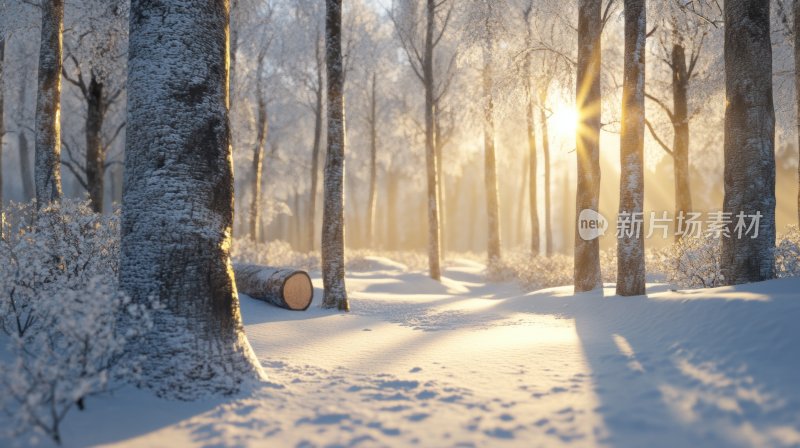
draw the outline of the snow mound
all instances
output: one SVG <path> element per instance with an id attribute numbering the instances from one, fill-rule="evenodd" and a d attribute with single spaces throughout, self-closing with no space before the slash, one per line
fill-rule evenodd
<path id="1" fill-rule="evenodd" d="M 404 272 L 408 271 L 408 267 L 404 264 L 394 261 L 384 257 L 374 256 L 365 256 L 361 258 L 350 260 L 348 263 L 348 270 L 355 272 Z"/>

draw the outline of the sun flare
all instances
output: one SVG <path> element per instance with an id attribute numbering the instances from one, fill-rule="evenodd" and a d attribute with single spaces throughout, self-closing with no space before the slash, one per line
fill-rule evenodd
<path id="1" fill-rule="evenodd" d="M 574 105 L 563 103 L 559 103 L 553 110 L 552 114 L 548 120 L 552 134 L 558 138 L 574 138 L 577 128 L 578 118 L 578 114 Z"/>

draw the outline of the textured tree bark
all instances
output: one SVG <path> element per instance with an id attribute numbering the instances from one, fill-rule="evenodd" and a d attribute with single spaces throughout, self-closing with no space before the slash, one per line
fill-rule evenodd
<path id="1" fill-rule="evenodd" d="M 545 110 L 547 102 L 547 91 L 544 87 L 539 90 L 540 112 L 540 124 L 542 132 L 542 150 L 543 154 L 544 186 L 545 212 L 545 232 L 546 256 L 550 257 L 553 253 L 552 222 L 551 213 L 551 181 L 550 150 L 549 133 L 547 117 Z"/>
<path id="2" fill-rule="evenodd" d="M 795 84 L 796 92 L 800 92 L 800 25 L 800 0 L 793 1 L 794 29 L 794 46 L 795 68 Z M 796 94 L 797 109 L 798 149 L 798 196 L 797 201 L 798 221 L 797 223 L 800 227 L 800 94 Z"/>
<path id="3" fill-rule="evenodd" d="M 86 159 L 85 171 L 89 196 L 92 209 L 97 213 L 103 213 L 104 202 L 105 151 L 102 144 L 101 133 L 104 120 L 103 84 L 98 81 L 93 74 L 86 90 L 87 114 L 85 125 L 86 141 Z"/>
<path id="4" fill-rule="evenodd" d="M 279 307 L 295 311 L 305 311 L 310 305 L 313 298 L 313 288 L 311 280 L 306 272 L 287 268 L 277 268 L 248 264 L 235 264 L 234 268 L 237 290 L 255 299 L 264 301 Z"/>
<path id="5" fill-rule="evenodd" d="M 426 0 L 426 29 L 423 61 L 422 66 L 425 95 L 425 126 L 427 197 L 429 276 L 435 280 L 440 280 L 441 276 L 440 260 L 441 256 L 438 185 L 439 181 L 439 170 L 437 165 L 435 137 L 435 100 L 434 57 L 436 13 L 437 5 L 436 0 Z"/>
<path id="6" fill-rule="evenodd" d="M 494 107 L 492 91 L 493 85 L 492 65 L 493 65 L 491 37 L 487 37 L 483 50 L 483 68 L 482 72 L 484 101 L 484 155 L 485 183 L 487 206 L 488 230 L 488 239 L 487 254 L 489 263 L 500 260 L 501 256 L 499 204 L 496 167 L 494 125 Z"/>
<path id="7" fill-rule="evenodd" d="M 33 172 L 30 161 L 29 147 L 25 129 L 19 126 L 18 127 L 17 137 L 18 141 L 18 153 L 23 190 L 26 202 L 35 198 L 35 186 L 32 174 Z M 19 93 L 16 119 L 18 123 L 24 123 L 27 118 L 25 115 L 25 107 L 27 96 L 27 88 L 28 80 L 22 77 L 19 86 Z"/>
<path id="8" fill-rule="evenodd" d="M 321 255 L 324 292 L 323 307 L 349 311 L 349 306 L 345 281 L 344 250 L 345 229 L 344 224 L 344 172 L 345 166 L 344 151 L 345 147 L 344 82 L 342 43 L 342 0 L 326 0 L 326 47 L 328 122 L 327 154 L 324 173 L 324 198 Z"/>
<path id="9" fill-rule="evenodd" d="M 620 148 L 621 173 L 620 178 L 620 201 L 619 208 L 620 216 L 626 212 L 631 220 L 635 219 L 636 214 L 643 214 L 644 188 L 643 150 L 644 146 L 644 111 L 646 20 L 645 0 L 624 0 L 624 70 Z M 640 231 L 623 232 L 617 239 L 617 294 L 623 296 L 645 295 L 645 281 L 644 234 Z"/>
<path id="10" fill-rule="evenodd" d="M 244 333 L 230 258 L 233 212 L 233 175 L 228 106 L 228 0 L 132 0 L 130 14 L 130 36 L 128 68 L 128 109 L 123 202 L 120 284 L 134 302 L 143 303 L 155 296 L 164 308 L 154 315 L 154 329 L 136 346 L 146 357 L 142 386 L 153 389 L 158 395 L 191 400 L 211 393 L 232 394 L 264 375 Z"/>
<path id="11" fill-rule="evenodd" d="M 687 67 L 684 47 L 680 44 L 674 44 L 671 56 L 673 72 L 673 148 L 672 152 L 674 165 L 675 197 L 676 204 L 675 217 L 692 211 L 692 205 L 689 164 L 689 135 L 688 97 L 689 73 Z M 680 229 L 676 229 L 676 240 L 682 236 Z"/>
<path id="12" fill-rule="evenodd" d="M 370 248 L 375 249 L 376 241 L 375 228 L 376 212 L 377 190 L 377 75 L 373 72 L 370 97 L 370 113 L 368 122 L 370 127 L 370 175 L 368 205 L 367 216 L 367 230 L 368 244 Z"/>
<path id="13" fill-rule="evenodd" d="M 266 102 L 264 97 L 263 80 L 263 67 L 266 54 L 264 46 L 257 57 L 257 74 L 256 91 L 258 108 L 257 115 L 257 140 L 253 151 L 252 170 L 252 195 L 250 207 L 250 217 L 249 228 L 250 239 L 255 242 L 261 241 L 260 228 L 261 216 L 263 160 L 267 135 L 268 121 Z"/>
<path id="14" fill-rule="evenodd" d="M 737 284 L 774 278 L 775 214 L 775 162 L 774 155 L 775 119 L 772 92 L 772 52 L 770 38 L 770 2 L 755 0 L 727 0 L 724 4 L 725 32 L 725 63 L 726 97 L 724 159 L 724 181 L 725 191 L 723 211 L 731 214 L 733 222 L 728 226 L 731 236 L 722 238 L 722 273 L 727 284 Z M 734 227 L 741 212 L 747 215 L 761 214 L 757 238 L 746 236 L 738 239 Z"/>
<path id="15" fill-rule="evenodd" d="M 239 0 L 230 0 L 229 11 L 229 32 L 230 36 L 229 41 L 229 90 L 228 94 L 229 110 L 233 110 L 236 99 L 236 87 L 237 83 L 236 76 L 236 68 L 238 47 L 239 25 L 240 27 L 239 18 Z"/>
<path id="16" fill-rule="evenodd" d="M 2 237 L 4 226 L 4 203 L 3 180 L 3 152 L 2 154 L 4 135 L 5 137 L 4 116 L 4 87 L 5 51 L 6 41 L 4 36 L 0 34 L 0 237 Z"/>
<path id="17" fill-rule="evenodd" d="M 599 197 L 600 183 L 599 144 L 601 120 L 601 93 L 600 84 L 602 20 L 601 13 L 602 0 L 579 0 L 578 46 L 576 99 L 579 121 L 576 142 L 577 174 L 576 217 L 585 209 L 599 212 Z M 583 240 L 579 234 L 577 218 L 575 224 L 574 271 L 574 292 L 590 291 L 601 286 L 601 277 L 599 255 L 599 239 Z"/>
<path id="18" fill-rule="evenodd" d="M 323 68 L 321 60 L 321 46 L 319 37 L 316 42 L 317 78 L 317 88 L 315 92 L 315 123 L 311 165 L 311 182 L 309 195 L 308 224 L 308 246 L 310 251 L 315 251 L 316 229 L 316 217 L 317 199 L 319 172 L 319 162 L 321 150 L 321 145 L 323 125 L 323 91 L 324 79 Z"/>
<path id="19" fill-rule="evenodd" d="M 60 201 L 62 195 L 60 171 L 60 107 L 62 56 L 62 36 L 64 9 L 63 0 L 43 1 L 41 5 L 42 16 L 41 39 L 38 72 L 38 88 L 35 125 L 36 131 L 35 154 L 35 183 L 37 204 L 39 208 L 55 201 Z"/>

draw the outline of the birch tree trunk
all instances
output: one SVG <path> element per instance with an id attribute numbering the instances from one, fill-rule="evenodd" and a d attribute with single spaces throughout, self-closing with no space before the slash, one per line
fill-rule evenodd
<path id="1" fill-rule="evenodd" d="M 688 88 L 690 75 L 687 66 L 684 46 L 680 44 L 674 44 L 671 55 L 673 76 L 673 148 L 672 152 L 674 165 L 675 197 L 676 204 L 675 217 L 677 218 L 681 213 L 686 214 L 692 211 L 692 205 L 689 164 L 689 143 Z M 681 229 L 676 229 L 676 240 L 682 236 Z"/>
<path id="2" fill-rule="evenodd" d="M 368 246 L 372 249 L 376 248 L 375 226 L 376 214 L 377 188 L 377 76 L 373 72 L 371 88 L 369 120 L 370 132 L 370 175 L 368 205 L 367 216 L 367 228 Z"/>
<path id="3" fill-rule="evenodd" d="M 643 153 L 644 145 L 644 104 L 646 21 L 646 9 L 644 0 L 624 0 L 624 69 L 622 115 L 620 143 L 620 160 L 621 166 L 619 215 L 627 214 L 632 223 L 639 216 L 643 217 L 644 187 Z M 645 281 L 644 234 L 633 227 L 630 232 L 624 231 L 617 238 L 617 294 L 623 296 L 645 295 Z"/>
<path id="4" fill-rule="evenodd" d="M 233 212 L 233 173 L 228 110 L 228 2 L 224 0 L 166 0 L 159 2 L 131 0 L 128 75 L 128 108 L 123 203 L 120 284 L 134 302 L 142 303 L 155 296 L 165 308 L 154 315 L 154 327 L 136 348 L 146 355 L 142 385 L 154 390 L 158 395 L 190 400 L 212 393 L 229 394 L 264 376 L 244 333 L 230 258 Z"/>
<path id="5" fill-rule="evenodd" d="M 62 38 L 64 7 L 63 0 L 50 0 L 41 3 L 42 21 L 38 73 L 38 87 L 35 126 L 36 131 L 35 154 L 35 183 L 37 204 L 39 208 L 55 201 L 60 201 L 62 194 L 60 171 L 60 107 L 62 56 Z"/>
<path id="6" fill-rule="evenodd" d="M 321 150 L 321 145 L 323 125 L 323 91 L 324 79 L 323 68 L 321 60 L 321 50 L 320 39 L 316 38 L 316 45 L 317 77 L 317 87 L 315 93 L 315 123 L 311 165 L 311 182 L 309 195 L 308 224 L 308 246 L 310 251 L 315 251 L 316 229 L 316 219 L 317 199 L 319 172 L 319 162 Z"/>
<path id="7" fill-rule="evenodd" d="M 428 242 L 429 276 L 436 281 L 441 279 L 441 270 L 440 266 L 441 254 L 438 187 L 439 177 L 439 168 L 436 162 L 435 121 L 435 99 L 434 60 L 435 32 L 437 0 L 426 0 L 426 29 L 424 53 L 422 66 L 423 72 L 423 81 L 425 92 L 425 131 L 426 153 L 427 199 L 428 227 Z"/>
<path id="8" fill-rule="evenodd" d="M 534 257 L 541 253 L 540 232 L 540 226 L 538 214 L 537 168 L 537 156 L 534 111 L 536 95 L 532 81 L 532 66 L 533 32 L 532 25 L 533 1 L 530 1 L 524 12 L 526 27 L 525 45 L 527 50 L 525 54 L 523 69 L 523 74 L 525 86 L 525 91 L 528 97 L 528 103 L 526 107 L 526 115 L 529 161 L 529 186 L 531 237 L 531 253 Z"/>
<path id="9" fill-rule="evenodd" d="M 546 256 L 550 257 L 553 253 L 552 224 L 551 211 L 551 178 L 550 155 L 550 149 L 548 120 L 545 109 L 547 102 L 547 91 L 544 87 L 539 90 L 540 112 L 540 124 L 542 132 L 542 149 L 543 155 L 544 187 L 545 211 L 545 232 Z"/>
<path id="10" fill-rule="evenodd" d="M 249 228 L 250 239 L 255 242 L 261 241 L 260 229 L 261 217 L 263 159 L 268 126 L 268 120 L 266 102 L 264 97 L 263 80 L 263 67 L 266 54 L 263 46 L 257 58 L 257 74 L 256 91 L 258 108 L 257 115 L 257 140 L 253 151 L 252 170 L 252 197 L 250 207 L 250 217 Z"/>
<path id="11" fill-rule="evenodd" d="M 800 25 L 800 0 L 793 0 L 794 32 L 794 47 L 795 69 L 795 84 L 796 92 L 800 92 Z M 797 200 L 798 212 L 798 226 L 800 226 L 800 94 L 796 94 L 797 109 L 798 149 L 798 196 Z"/>
<path id="12" fill-rule="evenodd" d="M 89 84 L 86 88 L 87 114 L 85 123 L 86 143 L 86 158 L 85 172 L 89 196 L 92 209 L 97 213 L 103 213 L 104 201 L 105 151 L 102 144 L 101 133 L 104 120 L 103 86 L 93 74 Z"/>
<path id="13" fill-rule="evenodd" d="M 489 263 L 499 261 L 501 257 L 500 240 L 499 202 L 498 193 L 495 149 L 494 132 L 494 108 L 492 90 L 493 86 L 492 69 L 493 63 L 491 37 L 487 37 L 483 50 L 483 81 L 484 107 L 484 143 L 485 157 L 484 161 L 488 227 L 488 239 L 487 254 Z"/>
<path id="14" fill-rule="evenodd" d="M 33 172 L 30 161 L 29 146 L 26 131 L 20 124 L 25 122 L 27 118 L 25 115 L 25 107 L 27 96 L 27 90 L 28 80 L 21 76 L 17 112 L 17 126 L 18 154 L 20 166 L 20 171 L 24 195 L 26 201 L 32 200 L 35 196 L 35 186 L 32 174 Z"/>
<path id="15" fill-rule="evenodd" d="M 349 311 L 349 306 L 345 281 L 344 248 L 345 229 L 344 224 L 344 187 L 345 151 L 344 80 L 342 45 L 342 0 L 326 0 L 326 48 L 328 120 L 327 154 L 324 173 L 324 200 L 321 250 L 323 282 L 324 288 L 323 307 Z"/>
<path id="16" fill-rule="evenodd" d="M 728 0 L 724 3 L 726 101 L 724 155 L 724 180 L 725 192 L 723 210 L 731 216 L 733 222 L 728 227 L 732 236 L 722 238 L 722 274 L 727 285 L 766 280 L 774 277 L 775 215 L 775 163 L 774 154 L 775 120 L 772 92 L 772 52 L 770 38 L 770 2 L 755 0 Z M 738 238 L 734 229 L 740 213 L 747 215 L 761 214 L 756 239 L 748 235 Z"/>
<path id="17" fill-rule="evenodd" d="M 599 156 L 599 146 L 601 119 L 601 93 L 600 84 L 602 19 L 601 12 L 602 0 L 579 0 L 578 46 L 576 100 L 579 119 L 576 142 L 577 173 L 576 218 L 584 210 L 599 212 L 600 171 Z M 577 218 L 575 224 L 574 270 L 574 292 L 590 291 L 601 286 L 601 279 L 598 238 L 583 240 L 579 233 Z"/>

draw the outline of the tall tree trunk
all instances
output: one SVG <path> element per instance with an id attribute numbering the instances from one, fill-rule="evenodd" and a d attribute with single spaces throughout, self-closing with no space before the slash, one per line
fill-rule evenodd
<path id="1" fill-rule="evenodd" d="M 676 218 L 682 214 L 686 214 L 692 211 L 692 205 L 689 164 L 689 128 L 688 105 L 688 95 L 689 75 L 686 62 L 685 50 L 682 44 L 677 43 L 673 46 L 671 55 L 673 76 L 672 86 L 673 90 L 673 153 L 676 209 L 675 214 Z M 675 235 L 678 240 L 682 235 L 681 229 L 676 228 Z"/>
<path id="2" fill-rule="evenodd" d="M 483 70 L 484 118 L 484 155 L 485 183 L 487 207 L 488 229 L 488 243 L 487 248 L 488 262 L 500 261 L 501 256 L 500 229 L 499 203 L 496 166 L 494 131 L 494 107 L 492 90 L 493 86 L 493 78 L 492 71 L 493 63 L 491 38 L 489 36 L 484 43 L 483 54 Z"/>
<path id="3" fill-rule="evenodd" d="M 599 153 L 599 146 L 601 119 L 601 94 L 600 83 L 602 19 L 601 12 L 602 0 L 579 0 L 578 46 L 576 99 L 579 121 L 576 141 L 577 169 L 576 219 L 584 209 L 599 213 L 600 172 Z M 574 274 L 574 292 L 588 291 L 602 286 L 599 255 L 599 238 L 583 240 L 579 233 L 579 223 L 577 218 L 575 225 Z"/>
<path id="4" fill-rule="evenodd" d="M 722 273 L 727 284 L 737 284 L 774 278 L 775 214 L 775 162 L 774 153 L 775 121 L 772 91 L 772 52 L 770 38 L 770 2 L 755 0 L 727 0 L 724 4 L 725 32 L 725 62 L 726 98 L 724 156 L 724 181 L 725 191 L 723 211 L 731 214 L 732 222 L 728 227 L 732 236 L 723 238 L 721 259 Z M 740 213 L 747 215 L 761 214 L 756 239 L 747 234 L 738 239 L 735 227 Z"/>
<path id="5" fill-rule="evenodd" d="M 136 304 L 155 296 L 164 308 L 154 316 L 154 327 L 136 347 L 146 355 L 143 384 L 163 396 L 192 399 L 211 393 L 235 394 L 244 384 L 264 376 L 244 333 L 230 258 L 234 192 L 228 101 L 228 5 L 226 0 L 206 0 L 194 2 L 131 0 L 128 71 L 128 107 L 123 204 L 120 284 Z"/>
<path id="6" fill-rule="evenodd" d="M 547 88 L 540 88 L 539 93 L 539 97 L 540 105 L 539 109 L 540 113 L 540 124 L 542 132 L 542 150 L 543 154 L 544 186 L 545 212 L 545 232 L 546 254 L 548 257 L 552 256 L 554 248 L 553 246 L 551 208 L 551 180 L 550 149 L 548 120 L 545 109 L 547 102 Z"/>
<path id="7" fill-rule="evenodd" d="M 105 151 L 102 143 L 101 132 L 104 120 L 103 85 L 93 74 L 86 90 L 87 110 L 87 116 L 85 124 L 86 140 L 86 159 L 85 171 L 89 196 L 92 209 L 97 213 L 103 213 L 104 201 Z"/>
<path id="8" fill-rule="evenodd" d="M 370 171 L 369 192 L 367 216 L 367 230 L 368 244 L 371 249 L 375 249 L 376 243 L 375 227 L 376 215 L 377 187 L 377 78 L 376 73 L 373 73 L 372 80 L 370 102 L 370 114 L 369 118 L 370 132 Z"/>
<path id="9" fill-rule="evenodd" d="M 236 67 L 238 46 L 239 26 L 240 28 L 239 0 L 230 0 L 229 13 L 230 22 L 229 27 L 230 38 L 229 39 L 229 90 L 228 94 L 229 108 L 231 111 L 235 107 L 236 95 Z"/>
<path id="10" fill-rule="evenodd" d="M 537 167 L 536 141 L 534 111 L 536 94 L 532 81 L 532 66 L 533 34 L 532 23 L 533 1 L 530 1 L 524 12 L 524 16 L 526 24 L 526 35 L 525 42 L 527 50 L 525 54 L 523 73 L 526 93 L 528 97 L 528 103 L 526 107 L 526 115 L 529 161 L 529 182 L 531 238 L 531 252 L 533 256 L 539 256 L 541 247 L 540 238 L 540 226 L 538 214 Z"/>
<path id="11" fill-rule="evenodd" d="M 253 150 L 252 170 L 252 194 L 250 208 L 250 216 L 249 229 L 250 239 L 255 242 L 261 241 L 260 228 L 261 216 L 263 160 L 267 135 L 268 123 L 268 119 L 266 102 L 264 97 L 263 80 L 263 70 L 265 55 L 265 47 L 262 47 L 257 59 L 257 74 L 256 91 L 258 108 L 257 115 L 257 140 Z"/>
<path id="12" fill-rule="evenodd" d="M 41 39 L 38 72 L 38 89 L 35 124 L 36 130 L 35 157 L 35 180 L 37 207 L 41 207 L 55 201 L 60 201 L 62 194 L 60 171 L 60 107 L 62 56 L 62 37 L 64 6 L 63 0 L 43 1 L 41 5 L 42 16 Z"/>
<path id="13" fill-rule="evenodd" d="M 529 188 L 530 180 L 530 166 L 529 155 L 525 154 L 522 161 L 521 166 L 519 198 L 519 202 L 516 210 L 517 214 L 516 219 L 515 234 L 516 244 L 524 245 L 525 239 L 525 228 L 524 215 L 526 202 L 530 202 Z"/>
<path id="14" fill-rule="evenodd" d="M 793 2 L 794 28 L 794 47 L 795 69 L 795 82 L 797 110 L 798 165 L 798 196 L 797 200 L 798 212 L 798 226 L 800 226 L 800 94 L 796 93 L 800 91 L 800 24 L 800 0 L 796 0 Z"/>
<path id="15" fill-rule="evenodd" d="M 624 70 L 620 151 L 621 174 L 620 179 L 620 201 L 619 208 L 620 216 L 628 215 L 632 226 L 629 231 L 623 230 L 617 241 L 617 294 L 623 296 L 645 295 L 645 278 L 644 235 L 640 229 L 636 229 L 636 221 L 643 218 L 644 188 L 643 152 L 644 146 L 644 104 L 646 21 L 646 9 L 644 0 L 624 0 Z"/>
<path id="16" fill-rule="evenodd" d="M 311 165 L 311 176 L 307 225 L 308 225 L 308 243 L 309 251 L 315 251 L 316 231 L 316 219 L 317 199 L 319 172 L 319 164 L 321 149 L 323 125 L 323 87 L 324 81 L 323 66 L 321 60 L 321 48 L 320 39 L 316 38 L 316 45 L 317 77 L 317 88 L 315 92 L 315 123 Z"/>
<path id="17" fill-rule="evenodd" d="M 344 79 L 342 45 L 342 0 L 326 0 L 326 47 L 328 122 L 327 154 L 324 175 L 324 201 L 321 252 L 324 290 L 323 307 L 349 311 L 345 280 L 344 249 L 345 228 L 344 224 L 344 184 L 345 152 Z"/>
<path id="18" fill-rule="evenodd" d="M 534 93 L 529 74 L 531 70 L 526 70 L 527 87 L 528 95 L 528 103 L 526 109 L 526 116 L 527 128 L 529 169 L 528 170 L 530 206 L 531 230 L 531 254 L 534 256 L 539 256 L 541 247 L 540 238 L 540 226 L 538 214 L 538 196 L 537 155 L 534 114 Z M 530 56 L 526 56 L 526 66 L 530 68 Z"/>
<path id="19" fill-rule="evenodd" d="M 398 220 L 399 220 L 397 210 L 399 206 L 398 195 L 399 181 L 398 176 L 392 168 L 387 171 L 387 199 L 386 203 L 387 209 L 387 248 L 390 250 L 399 250 Z"/>
<path id="20" fill-rule="evenodd" d="M 3 237 L 4 221 L 4 203 L 3 180 L 3 144 L 5 132 L 4 119 L 4 86 L 5 52 L 6 40 L 4 35 L 0 34 L 0 237 Z"/>
<path id="21" fill-rule="evenodd" d="M 439 210 L 438 181 L 439 168 L 437 164 L 435 134 L 435 101 L 434 60 L 435 32 L 437 0 L 427 0 L 426 7 L 426 25 L 425 44 L 423 62 L 423 82 L 425 90 L 425 130 L 426 152 L 427 200 L 428 226 L 428 244 L 429 274 L 432 279 L 437 280 L 441 278 L 440 260 L 441 256 Z"/>
<path id="22" fill-rule="evenodd" d="M 444 256 L 446 249 L 445 238 L 447 234 L 446 230 L 445 189 L 446 185 L 444 176 L 443 159 L 444 139 L 442 138 L 441 123 L 441 112 L 437 101 L 434 107 L 434 139 L 437 179 L 437 196 L 439 216 L 439 233 L 438 237 L 440 246 L 440 259 Z"/>
<path id="23" fill-rule="evenodd" d="M 24 195 L 26 201 L 32 200 L 35 196 L 35 187 L 32 174 L 33 172 L 30 161 L 29 147 L 25 129 L 20 125 L 26 122 L 27 118 L 25 115 L 25 107 L 27 96 L 27 92 L 28 80 L 23 76 L 20 81 L 19 88 L 19 96 L 17 106 L 17 115 L 16 119 L 17 125 L 18 153 L 22 183 Z"/>

